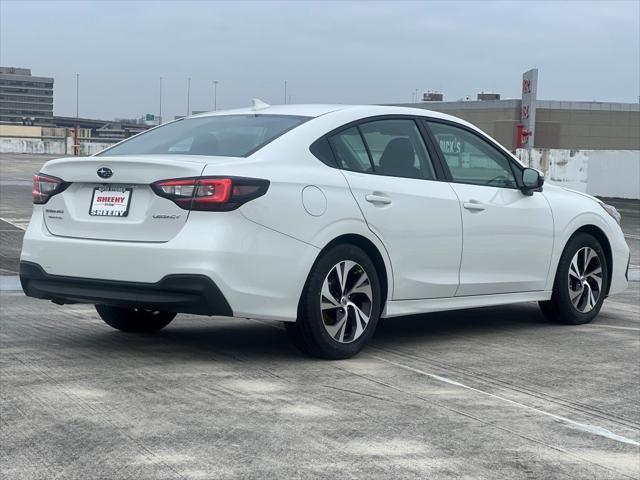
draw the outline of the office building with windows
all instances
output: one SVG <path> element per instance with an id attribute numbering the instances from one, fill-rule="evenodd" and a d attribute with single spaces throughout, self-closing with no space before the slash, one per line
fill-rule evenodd
<path id="1" fill-rule="evenodd" d="M 49 77 L 32 76 L 30 68 L 0 67 L 0 123 L 8 124 L 51 125 L 53 121 L 53 93 L 54 79 Z"/>

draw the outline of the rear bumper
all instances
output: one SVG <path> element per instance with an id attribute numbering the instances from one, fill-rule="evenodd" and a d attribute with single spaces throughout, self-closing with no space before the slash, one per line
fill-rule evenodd
<path id="1" fill-rule="evenodd" d="M 233 316 L 288 321 L 296 321 L 299 298 L 308 274 L 320 250 L 313 246 L 257 224 L 245 218 L 238 210 L 225 213 L 192 211 L 182 230 L 168 243 L 95 240 L 53 236 L 44 225 L 42 205 L 34 205 L 32 218 L 24 237 L 20 261 L 40 265 L 46 275 L 74 279 L 89 279 L 103 285 L 125 285 L 127 289 L 142 285 L 145 292 L 150 285 L 162 290 L 164 280 L 175 276 L 204 277 L 212 282 L 230 305 Z"/>
<path id="2" fill-rule="evenodd" d="M 25 294 L 32 297 L 51 300 L 59 304 L 79 303 L 100 304 L 124 307 L 141 307 L 181 313 L 189 313 L 205 315 L 233 316 L 233 312 L 224 296 L 212 280 L 206 276 L 187 274 L 166 276 L 156 283 L 148 283 L 90 279 L 47 274 L 38 264 L 29 262 L 20 262 L 20 280 Z"/>

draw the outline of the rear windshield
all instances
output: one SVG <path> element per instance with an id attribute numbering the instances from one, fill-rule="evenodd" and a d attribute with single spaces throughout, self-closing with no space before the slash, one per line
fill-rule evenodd
<path id="1" fill-rule="evenodd" d="M 101 156 L 152 154 L 169 154 L 244 157 L 256 151 L 277 137 L 306 121 L 310 117 L 277 115 L 225 115 L 182 119 L 157 128 L 126 141 L 99 154 Z"/>

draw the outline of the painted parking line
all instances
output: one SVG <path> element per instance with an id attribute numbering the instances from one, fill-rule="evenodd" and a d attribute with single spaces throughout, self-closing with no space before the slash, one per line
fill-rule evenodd
<path id="1" fill-rule="evenodd" d="M 0 277 L 0 291 L 6 292 L 17 291 L 23 291 L 20 283 L 19 276 L 15 275 L 4 275 Z"/>
<path id="2" fill-rule="evenodd" d="M 640 328 L 630 327 L 616 326 L 612 325 L 600 324 L 589 324 L 589 326 L 596 327 L 609 328 L 614 329 L 627 330 L 636 331 L 640 331 Z"/>
<path id="3" fill-rule="evenodd" d="M 499 400 L 521 408 L 541 414 L 562 422 L 576 429 L 592 434 L 604 437 L 619 442 L 636 446 L 640 446 L 640 442 L 617 434 L 605 428 L 599 426 L 583 423 L 530 406 L 504 397 L 469 386 L 457 381 L 390 360 L 372 354 L 372 358 L 397 367 L 406 370 L 455 386 Z"/>
<path id="4" fill-rule="evenodd" d="M 640 266 L 631 264 L 629 265 L 628 276 L 628 280 L 631 281 L 636 281 L 634 282 L 640 281 Z"/>
<path id="5" fill-rule="evenodd" d="M 30 220 L 29 219 L 19 218 L 8 218 L 0 217 L 0 220 L 5 222 L 21 230 L 25 231 L 27 226 Z"/>
<path id="6" fill-rule="evenodd" d="M 640 313 L 640 306 L 632 303 L 619 302 L 612 299 L 616 297 L 610 297 L 605 300 L 604 307 L 607 310 L 612 309 L 616 310 L 620 310 L 627 313 Z"/>
<path id="7" fill-rule="evenodd" d="M 3 180 L 1 181 L 0 182 L 0 186 L 6 187 L 9 186 L 16 186 L 20 187 L 24 186 L 26 187 L 30 187 L 33 185 L 33 181 L 29 180 Z"/>

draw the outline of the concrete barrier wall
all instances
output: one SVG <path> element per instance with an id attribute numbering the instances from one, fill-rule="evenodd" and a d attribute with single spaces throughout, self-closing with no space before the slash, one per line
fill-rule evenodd
<path id="1" fill-rule="evenodd" d="M 66 155 L 64 139 L 19 138 L 13 137 L 2 137 L 0 140 L 0 153 L 16 153 L 37 154 Z"/>
<path id="2" fill-rule="evenodd" d="M 604 150 L 518 149 L 516 154 L 524 164 L 540 170 L 544 173 L 547 182 L 563 186 L 594 195 L 609 197 L 640 199 L 640 150 Z M 30 154 L 71 155 L 73 151 L 73 138 L 32 138 L 0 137 L 0 153 L 26 153 Z M 92 155 L 114 144 L 112 143 L 80 140 L 80 155 Z"/>
<path id="3" fill-rule="evenodd" d="M 80 140 L 80 150 L 79 154 L 82 156 L 87 156 L 92 155 L 101 151 L 108 147 L 113 145 L 118 142 L 107 143 L 103 142 L 84 141 Z M 73 153 L 73 138 L 67 138 L 67 151 Z"/>
<path id="4" fill-rule="evenodd" d="M 71 155 L 73 151 L 73 138 L 29 138 L 7 137 L 0 137 L 0 153 L 14 153 L 37 154 L 60 155 L 60 156 Z M 115 142 L 108 143 L 80 140 L 80 155 L 86 156 L 94 154 L 114 144 Z"/>
<path id="5" fill-rule="evenodd" d="M 4 136 L 13 137 L 40 137 L 44 134 L 42 133 L 43 128 L 39 126 L 13 125 L 0 124 L 0 135 Z"/>
<path id="6" fill-rule="evenodd" d="M 547 182 L 563 186 L 593 195 L 608 197 L 635 199 L 640 199 L 640 151 L 634 150 L 575 150 L 553 149 L 518 149 L 516 154 L 524 164 L 542 171 L 545 175 Z"/>

